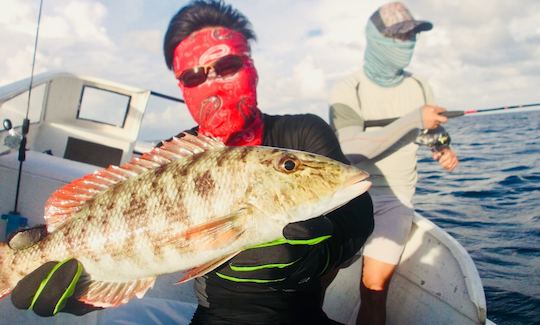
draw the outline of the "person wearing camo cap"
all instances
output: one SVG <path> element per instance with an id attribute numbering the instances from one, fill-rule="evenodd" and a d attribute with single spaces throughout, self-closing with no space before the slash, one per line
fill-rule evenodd
<path id="1" fill-rule="evenodd" d="M 441 115 L 444 109 L 435 105 L 430 87 L 426 82 L 411 73 L 404 70 L 410 63 L 419 32 L 431 30 L 433 26 L 429 21 L 415 20 L 406 6 L 399 2 L 392 2 L 379 7 L 369 18 L 366 28 L 367 43 L 365 52 L 363 69 L 340 81 L 333 89 L 330 101 L 330 123 L 337 135 L 344 153 L 352 163 L 370 173 L 373 185 L 370 191 L 374 205 L 375 227 L 362 252 L 363 262 L 360 289 L 361 302 L 356 324 L 384 324 L 386 320 L 386 300 L 390 281 L 399 262 L 412 225 L 414 210 L 412 202 L 417 180 L 417 145 L 414 140 L 420 129 L 437 129 L 443 131 L 439 124 L 447 122 L 447 118 Z M 458 164 L 457 156 L 449 146 L 439 146 L 433 149 L 433 157 L 445 170 L 452 171 Z M 370 127 L 374 121 L 398 117 L 396 121 L 384 127 Z"/>

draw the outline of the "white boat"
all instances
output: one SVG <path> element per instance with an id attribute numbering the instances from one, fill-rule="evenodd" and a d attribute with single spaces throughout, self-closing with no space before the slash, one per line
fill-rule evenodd
<path id="1" fill-rule="evenodd" d="M 28 225 L 43 223 L 43 205 L 51 193 L 65 183 L 110 164 L 118 165 L 151 148 L 153 144 L 137 142 L 146 106 L 151 95 L 178 102 L 180 100 L 148 90 L 135 88 L 103 80 L 64 73 L 50 73 L 34 77 L 26 158 L 23 164 L 16 212 L 28 219 Z M 486 318 L 486 304 L 482 283 L 471 257 L 457 241 L 440 228 L 420 215 L 416 215 L 412 229 L 400 264 L 391 284 L 388 301 L 388 324 L 493 324 Z M 174 275 L 161 277 L 154 288 L 142 300 L 132 302 L 122 307 L 91 313 L 83 317 L 64 315 L 50 319 L 39 318 L 31 313 L 16 310 L 7 298 L 0 302 L 1 323 L 57 323 L 102 324 L 121 319 L 126 323 L 144 323 L 145 316 L 154 321 L 181 323 L 188 322 L 194 309 L 195 301 L 191 283 L 174 287 L 169 284 L 175 279 Z M 24 80 L 0 88 L 0 122 L 9 119 L 14 126 L 11 130 L 0 130 L 0 214 L 13 216 L 19 170 L 17 139 L 26 110 L 29 81 Z M 347 324 L 353 324 L 359 304 L 358 291 L 361 265 L 359 260 L 347 269 L 343 269 L 327 291 L 324 308 L 331 318 Z M 6 231 L 0 228 L 0 236 Z"/>

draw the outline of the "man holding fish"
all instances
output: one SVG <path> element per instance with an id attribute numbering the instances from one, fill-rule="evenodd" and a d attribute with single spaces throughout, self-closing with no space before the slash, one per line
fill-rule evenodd
<path id="1" fill-rule="evenodd" d="M 186 270 L 183 282 L 195 277 L 195 289 L 199 303 L 191 324 L 336 324 L 322 312 L 323 278 L 331 279 L 336 270 L 362 247 L 373 228 L 373 214 L 366 173 L 349 165 L 331 128 L 320 118 L 312 114 L 276 116 L 265 115 L 258 109 L 256 97 L 257 73 L 250 55 L 249 41 L 256 39 L 247 18 L 235 9 L 219 1 L 192 1 L 172 18 L 163 43 L 167 66 L 174 72 L 188 109 L 199 126 L 182 134 L 142 157 L 118 168 L 110 168 L 72 183 L 52 195 L 45 208 L 49 234 L 33 247 L 7 252 L 5 262 L 41 256 L 28 265 L 47 260 L 48 245 L 57 248 L 55 240 L 73 237 L 67 231 L 77 229 L 83 246 L 102 250 L 79 253 L 72 248 L 79 236 L 70 241 L 66 251 L 54 256 L 20 281 L 15 275 L 0 277 L 0 296 L 9 293 L 9 286 L 18 282 L 12 294 L 13 303 L 20 309 L 31 309 L 45 317 L 61 311 L 82 314 L 97 308 L 119 305 L 136 296 L 142 296 L 152 286 L 156 275 Z M 84 241 L 85 235 L 94 224 L 105 228 L 94 231 L 92 240 Z M 23 276 L 34 268 L 21 268 L 16 269 Z M 91 246 L 97 242 L 111 245 L 103 248 Z M 78 217 L 75 221 L 64 221 L 72 213 Z M 229 146 L 223 148 L 214 138 Z M 78 199 L 82 190 L 85 199 Z"/>

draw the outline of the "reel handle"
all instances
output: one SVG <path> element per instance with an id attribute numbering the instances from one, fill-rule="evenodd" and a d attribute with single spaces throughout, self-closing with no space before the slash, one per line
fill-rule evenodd
<path id="1" fill-rule="evenodd" d="M 4 129 L 7 131 L 11 130 L 12 128 L 12 123 L 10 119 L 4 119 L 3 124 Z"/>

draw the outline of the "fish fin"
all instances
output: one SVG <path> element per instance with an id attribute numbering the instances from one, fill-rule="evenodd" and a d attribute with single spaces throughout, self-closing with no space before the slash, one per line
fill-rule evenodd
<path id="1" fill-rule="evenodd" d="M 192 279 L 203 275 L 213 270 L 230 259 L 237 255 L 241 251 L 239 251 L 232 254 L 216 259 L 197 267 L 187 270 L 182 278 L 174 284 L 178 285 L 188 281 Z"/>
<path id="2" fill-rule="evenodd" d="M 112 165 L 105 169 L 100 170 L 73 181 L 57 190 L 50 196 L 45 205 L 44 215 L 47 225 L 47 230 L 51 232 L 58 228 L 72 216 L 84 208 L 86 202 L 93 199 L 97 195 L 132 177 L 134 177 L 176 160 L 180 160 L 212 148 L 218 148 L 226 146 L 217 140 L 203 135 L 196 136 L 185 133 L 179 138 L 174 137 L 169 141 L 163 143 L 161 147 L 157 147 L 149 152 L 144 154 L 139 158 L 135 158 L 119 167 Z"/>
<path id="3" fill-rule="evenodd" d="M 199 250 L 212 250 L 226 247 L 231 244 L 241 236 L 245 230 L 245 220 L 250 214 L 251 210 L 249 207 L 240 209 L 234 213 L 223 218 L 193 227 L 185 231 L 182 235 L 181 241 L 183 244 L 188 243 L 191 247 L 195 246 Z M 206 263 L 200 266 L 187 270 L 184 276 L 175 284 L 181 284 L 193 278 L 204 275 L 239 253 L 238 251 L 223 257 L 219 258 Z"/>
<path id="4" fill-rule="evenodd" d="M 81 280 L 79 284 L 81 287 L 85 288 L 82 292 L 77 294 L 77 299 L 87 304 L 102 308 L 112 307 L 124 304 L 135 297 L 142 298 L 150 288 L 152 288 L 156 279 L 155 277 L 151 277 L 134 281 L 124 282 L 107 282 L 87 280 Z"/>
<path id="5" fill-rule="evenodd" d="M 236 240 L 245 232 L 245 221 L 247 217 L 251 215 L 248 208 L 243 208 L 225 217 L 195 226 L 189 228 L 182 233 L 179 238 L 174 238 L 175 241 L 182 246 L 196 247 L 200 250 L 210 250 L 222 248 L 233 243 Z"/>
<path id="6" fill-rule="evenodd" d="M 47 230 L 45 225 L 38 225 L 33 227 L 19 230 L 9 235 L 6 241 L 9 247 L 14 250 L 22 250 L 31 247 L 42 239 L 47 235 Z"/>

